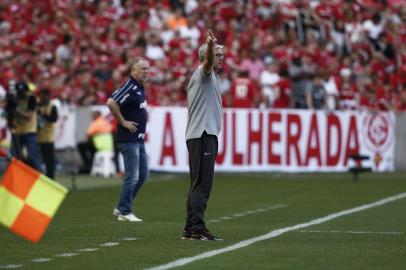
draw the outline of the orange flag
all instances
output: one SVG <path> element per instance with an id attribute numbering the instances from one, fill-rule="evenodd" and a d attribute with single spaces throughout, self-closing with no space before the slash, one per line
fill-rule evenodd
<path id="1" fill-rule="evenodd" d="M 42 237 L 56 212 L 69 190 L 46 176 L 41 174 L 22 162 L 13 158 L 10 163 L 6 171 L 0 184 L 0 223 L 2 224 L 18 235 L 34 243 L 38 242 Z"/>

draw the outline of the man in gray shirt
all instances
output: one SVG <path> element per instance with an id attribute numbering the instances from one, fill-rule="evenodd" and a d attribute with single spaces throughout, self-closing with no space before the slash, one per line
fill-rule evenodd
<path id="1" fill-rule="evenodd" d="M 294 52 L 291 63 L 288 68 L 289 76 L 292 82 L 291 103 L 291 107 L 298 109 L 307 109 L 306 97 L 306 93 L 311 91 L 312 83 L 312 76 L 314 75 L 315 69 L 314 65 L 310 61 L 307 56 L 301 56 L 299 52 Z"/>
<path id="2" fill-rule="evenodd" d="M 199 47 L 199 59 L 201 63 L 195 71 L 189 83 L 187 90 L 188 114 L 188 119 L 186 131 L 186 142 L 189 155 L 190 183 L 190 187 L 187 200 L 187 217 L 182 239 L 213 240 L 221 241 L 222 239 L 211 234 L 206 227 L 204 220 L 204 214 L 211 191 L 214 173 L 215 160 L 218 150 L 218 141 L 217 137 L 221 129 L 222 119 L 223 113 L 222 109 L 220 88 L 218 75 L 216 74 L 222 66 L 224 56 L 223 47 L 216 43 L 216 39 L 209 29 L 207 36 L 206 43 Z"/>

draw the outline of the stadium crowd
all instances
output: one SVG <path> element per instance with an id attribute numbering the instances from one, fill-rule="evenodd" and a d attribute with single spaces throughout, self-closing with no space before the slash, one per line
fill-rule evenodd
<path id="1" fill-rule="evenodd" d="M 137 1 L 121 0 L 19 0 L 0 0 L 0 92 L 6 93 L 10 81 L 26 81 L 32 91 L 48 88 L 52 90 L 53 96 L 63 101 L 78 105 L 104 104 L 113 90 L 117 89 L 126 76 L 135 57 L 144 55 L 151 63 L 151 79 L 147 87 L 149 104 L 164 106 L 184 106 L 186 102 L 185 89 L 194 67 L 198 64 L 197 47 L 204 42 L 206 29 L 211 29 L 225 47 L 225 63 L 219 78 L 225 107 L 287 108 L 383 110 L 406 111 L 406 0 L 272 0 L 203 0 L 141 0 Z"/>

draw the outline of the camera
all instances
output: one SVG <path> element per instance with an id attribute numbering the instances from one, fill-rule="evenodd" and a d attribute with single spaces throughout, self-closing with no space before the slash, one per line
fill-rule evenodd
<path id="1" fill-rule="evenodd" d="M 25 96 L 29 89 L 27 83 L 23 81 L 16 82 L 15 80 L 10 80 L 8 84 L 8 91 L 6 97 L 6 103 L 5 110 L 7 118 L 7 123 L 10 129 L 11 127 L 12 129 L 15 115 L 15 112 L 17 108 L 17 100 L 20 98 Z"/>

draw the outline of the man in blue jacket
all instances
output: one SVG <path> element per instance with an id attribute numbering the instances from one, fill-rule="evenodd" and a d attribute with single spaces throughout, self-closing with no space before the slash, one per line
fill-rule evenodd
<path id="1" fill-rule="evenodd" d="M 132 66 L 130 77 L 120 88 L 116 90 L 108 100 L 107 105 L 118 124 L 116 138 L 118 149 L 123 154 L 125 174 L 123 185 L 121 191 L 120 198 L 112 214 L 117 215 L 119 221 L 139 222 L 143 220 L 134 215 L 132 208 L 132 203 L 141 187 L 149 175 L 147 155 L 145 149 L 144 141 L 147 119 L 147 103 L 145 94 L 144 83 L 148 80 L 149 64 L 144 58 L 137 58 Z"/>

